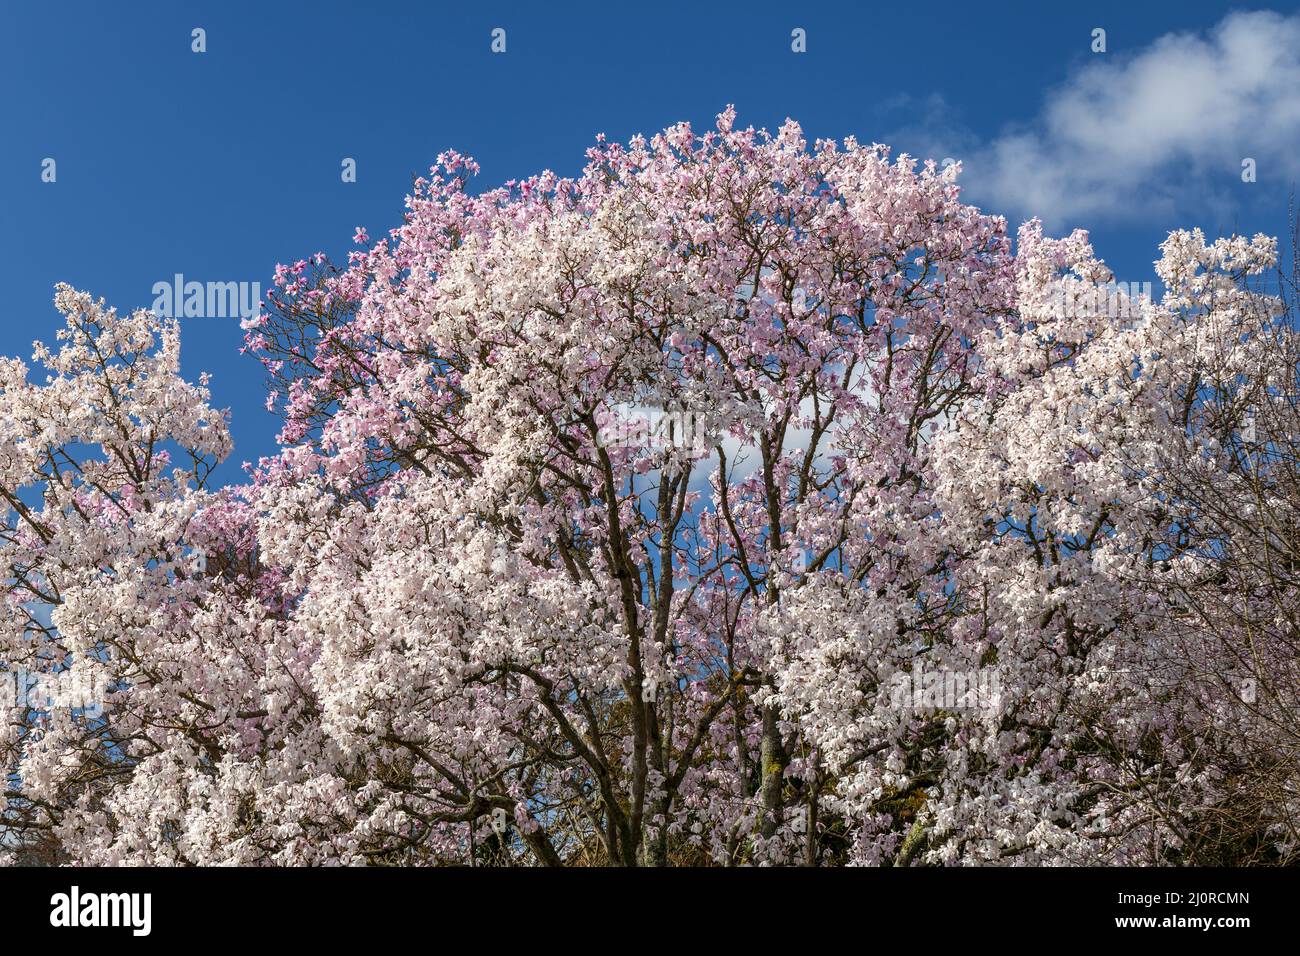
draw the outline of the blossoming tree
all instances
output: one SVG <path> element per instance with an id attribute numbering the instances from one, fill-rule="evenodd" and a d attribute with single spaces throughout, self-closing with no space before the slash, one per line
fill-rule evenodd
<path id="1" fill-rule="evenodd" d="M 5 846 L 82 862 L 724 864 L 1234 860 L 1292 855 L 1293 759 L 1270 725 L 1296 729 L 1286 703 L 1295 681 L 1295 355 L 1274 303 L 1241 283 L 1275 261 L 1272 242 L 1171 235 L 1159 267 L 1166 298 L 1132 303 L 1124 320 L 1064 295 L 1108 281 L 1081 233 L 1056 242 L 1027 224 L 1014 253 L 1003 221 L 959 202 L 956 173 L 850 141 L 808 144 L 792 121 L 773 134 L 737 129 L 730 109 L 702 136 L 685 124 L 623 146 L 598 141 L 580 177 L 537 176 L 471 195 L 472 161 L 450 152 L 414 188 L 403 224 L 335 268 L 321 254 L 282 268 L 247 341 L 272 379 L 268 405 L 283 412 L 282 452 L 260 462 L 248 487 L 210 491 L 205 477 L 229 444 L 223 419 L 177 373 L 175 328 L 145 313 L 122 318 L 68 289 L 58 295 L 69 329 L 44 387 L 11 362 L 0 377 L 0 489 L 8 503 L 5 650 L 10 667 L 100 679 L 102 700 L 92 709 L 18 703 L 7 720 Z M 1268 423 L 1242 448 L 1247 403 Z M 1270 560 L 1232 561 L 1263 541 Z M 1226 629 L 1258 649 L 1244 657 Z"/>

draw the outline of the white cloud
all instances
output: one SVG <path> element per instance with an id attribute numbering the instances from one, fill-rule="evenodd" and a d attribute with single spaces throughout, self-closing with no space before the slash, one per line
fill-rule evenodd
<path id="1" fill-rule="evenodd" d="M 1300 14 L 1287 17 L 1271 12 L 1232 13 L 1204 35 L 1171 32 L 1132 56 L 1117 52 L 1092 55 L 1094 61 L 1047 95 L 1039 115 L 1028 124 L 1007 130 L 993 141 L 951 154 L 963 160 L 963 183 L 971 200 L 1014 219 L 1037 215 L 1054 227 L 1085 224 L 1101 219 L 1173 214 L 1193 199 L 1199 206 L 1225 204 L 1241 184 L 1242 159 L 1256 159 L 1260 181 L 1281 179 L 1287 186 L 1300 170 Z M 968 136 L 945 136 L 957 148 Z"/>

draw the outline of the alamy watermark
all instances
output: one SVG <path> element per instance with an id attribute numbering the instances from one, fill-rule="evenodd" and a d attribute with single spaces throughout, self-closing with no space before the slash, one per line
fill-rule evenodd
<path id="1" fill-rule="evenodd" d="M 1153 282 L 1124 282 L 1114 281 L 1103 283 L 1058 280 L 1051 283 L 1048 294 L 1052 313 L 1059 318 L 1104 317 L 1114 320 L 1124 320 L 1131 325 L 1139 324 L 1145 319 L 1147 307 L 1152 301 Z"/>
<path id="2" fill-rule="evenodd" d="M 79 886 L 73 885 L 68 892 L 52 894 L 50 901 L 51 911 L 49 919 L 50 925 L 57 928 L 100 927 L 121 927 L 131 929 L 133 937 L 150 936 L 151 924 L 152 895 L 147 892 L 117 893 L 99 892 L 81 892 Z"/>
<path id="3" fill-rule="evenodd" d="M 6 703 L 39 711 L 67 710 L 90 718 L 99 717 L 102 713 L 107 681 L 101 675 L 87 674 L 82 668 L 74 668 L 55 672 L 35 672 L 22 668 L 0 671 L 0 699 Z"/>
<path id="4" fill-rule="evenodd" d="M 597 434 L 597 443 L 602 447 L 645 447 L 653 451 L 683 450 L 695 457 L 704 456 L 716 442 L 716 428 L 702 415 L 686 410 L 670 410 L 621 405 L 612 408 L 600 425 Z"/>
<path id="5" fill-rule="evenodd" d="M 1001 712 L 1003 700 L 1000 676 L 997 667 L 986 667 L 966 671 L 940 668 L 924 668 L 918 660 L 910 670 L 894 674 L 890 684 L 890 703 L 892 708 L 903 713 L 950 711 L 973 711 L 987 716 Z"/>
<path id="6" fill-rule="evenodd" d="M 247 321 L 259 314 L 261 309 L 261 286 L 259 282 L 213 282 L 186 281 L 182 273 L 176 273 L 171 281 L 158 281 L 152 287 L 152 293 L 155 297 L 152 307 L 153 313 L 164 318 L 237 318 Z"/>

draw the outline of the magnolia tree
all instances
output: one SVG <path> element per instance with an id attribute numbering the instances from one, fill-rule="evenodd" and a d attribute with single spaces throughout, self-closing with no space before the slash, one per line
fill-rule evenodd
<path id="1" fill-rule="evenodd" d="M 98 863 L 663 865 L 1286 861 L 1295 855 L 1298 526 L 1296 359 L 1284 308 L 1243 283 L 1275 262 L 1272 242 L 1171 235 L 1159 265 L 1164 300 L 1126 302 L 1121 317 L 1087 294 L 1110 279 L 1081 233 L 1056 242 L 1027 224 L 1014 251 L 1003 222 L 959 202 L 956 173 L 850 141 L 808 144 L 792 121 L 773 134 L 735 129 L 730 109 L 702 136 L 684 124 L 623 146 L 597 141 L 579 178 L 543 175 L 471 195 L 472 161 L 450 152 L 414 188 L 403 224 L 336 267 L 321 254 L 282 268 L 247 341 L 272 379 L 268 405 L 283 413 L 282 449 L 241 488 L 207 489 L 208 471 L 230 447 L 224 418 L 178 375 L 176 327 L 143 312 L 124 318 L 65 288 L 63 349 L 36 353 L 52 374 L 37 386 L 19 362 L 0 366 L 0 491 L 10 506 L 0 550 L 7 571 L 3 661 L 53 691 L 6 700 L 7 799 L 0 844 L 12 858 Z"/>
<path id="2" fill-rule="evenodd" d="M 1295 732 L 1297 557 L 1295 477 L 1300 426 L 1295 339 L 1278 301 L 1249 291 L 1242 282 L 1275 264 L 1275 243 L 1261 236 L 1206 242 L 1200 232 L 1170 234 L 1155 268 L 1167 291 L 1161 303 L 1121 301 L 1119 310 L 1059 307 L 1110 277 L 1080 234 L 1052 242 L 1032 223 L 1019 234 L 1017 314 L 976 343 L 990 384 L 985 396 L 964 406 L 935 446 L 944 470 L 939 497 L 946 536 L 965 556 L 954 572 L 954 589 L 967 598 L 967 626 L 990 638 L 1006 698 L 998 720 L 946 741 L 955 771 L 934 811 L 941 857 L 1000 860 L 1013 853 L 1041 862 L 1230 863 L 1287 859 L 1295 854 Z M 991 758 L 1000 772 L 983 777 L 968 769 Z"/>

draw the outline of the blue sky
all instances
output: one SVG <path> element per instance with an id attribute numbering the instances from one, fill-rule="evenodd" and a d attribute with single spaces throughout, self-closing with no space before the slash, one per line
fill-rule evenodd
<path id="1" fill-rule="evenodd" d="M 622 139 L 685 119 L 704 126 L 728 103 L 736 103 L 740 124 L 772 127 L 793 116 L 811 137 L 849 135 L 964 164 L 968 199 L 1014 222 L 1037 212 L 1054 232 L 1082 224 L 1122 281 L 1151 281 L 1156 246 L 1170 228 L 1200 225 L 1209 232 L 1284 230 L 1288 196 L 1300 176 L 1300 18 L 1297 4 L 928 2 L 924 4 L 820 3 L 493 4 L 221 2 L 0 2 L 0 265 L 9 297 L 0 326 L 0 354 L 29 357 L 33 338 L 52 339 L 60 321 L 51 304 L 53 283 L 64 280 L 126 309 L 151 305 L 153 284 L 182 272 L 188 280 L 268 283 L 275 264 L 322 250 L 342 259 L 357 225 L 378 236 L 399 221 L 409 182 L 448 147 L 478 158 L 481 188 L 547 168 L 575 174 L 596 132 Z M 231 409 L 237 449 L 221 475 L 236 480 L 239 463 L 273 451 L 276 422 L 264 409 L 260 366 L 238 352 L 242 334 L 235 319 L 182 319 L 184 370 L 213 372 L 214 403 Z M 357 160 L 357 182 L 340 181 L 343 157 Z M 191 52 L 193 28 L 206 29 L 207 53 Z M 491 53 L 491 30 L 506 30 L 506 53 Z M 1256 159 L 1256 182 L 1242 183 L 1240 161 Z M 807 53 L 790 50 L 794 28 L 806 30 Z M 46 157 L 57 162 L 57 181 L 40 181 Z M 1092 52 L 1094 28 L 1106 30 L 1106 53 Z M 1274 11 L 1275 16 L 1228 15 L 1233 11 Z"/>

